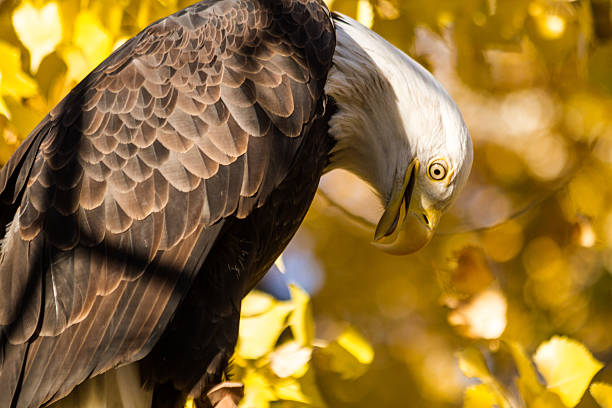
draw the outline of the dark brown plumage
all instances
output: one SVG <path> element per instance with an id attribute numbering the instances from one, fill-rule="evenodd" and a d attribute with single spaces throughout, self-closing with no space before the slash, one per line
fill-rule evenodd
<path id="1" fill-rule="evenodd" d="M 323 88 L 335 45 L 335 35 L 328 11 L 319 0 L 213 0 L 196 4 L 155 23 L 123 45 L 89 75 L 37 126 L 0 173 L 0 229 L 3 236 L 0 276 L 0 407 L 37 407 L 63 397 L 84 380 L 122 364 L 140 360 L 143 379 L 155 389 L 155 405 L 180 404 L 188 394 L 196 397 L 220 381 L 236 341 L 241 298 L 254 286 L 294 234 L 311 201 L 331 147 L 326 118 L 319 119 L 326 103 Z"/>

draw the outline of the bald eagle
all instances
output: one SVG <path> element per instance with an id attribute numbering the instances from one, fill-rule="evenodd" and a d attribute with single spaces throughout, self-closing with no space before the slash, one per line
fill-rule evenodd
<path id="1" fill-rule="evenodd" d="M 199 407 L 209 404 L 208 392 L 222 380 L 237 339 L 241 299 L 253 288 L 290 241 L 306 214 L 323 173 L 339 167 L 350 171 L 372 185 L 385 209 L 375 231 L 374 244 L 391 253 L 415 252 L 430 240 L 441 215 L 466 182 L 472 163 L 472 143 L 462 117 L 453 100 L 425 69 L 376 34 L 348 17 L 330 13 L 321 0 L 205 0 L 156 22 L 122 45 L 71 91 L 31 133 L 0 172 L 0 218 L 2 235 L 0 259 L 0 407 L 40 407 L 62 399 L 81 383 L 102 374 L 116 376 L 113 396 L 125 406 L 176 407 L 193 397 Z M 150 395 L 136 402 L 140 382 Z"/>

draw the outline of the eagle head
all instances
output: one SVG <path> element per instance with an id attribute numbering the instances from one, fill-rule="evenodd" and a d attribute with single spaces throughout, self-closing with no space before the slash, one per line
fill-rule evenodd
<path id="1" fill-rule="evenodd" d="M 336 15 L 337 45 L 326 88 L 326 93 L 335 99 L 338 110 L 330 120 L 330 133 L 336 140 L 330 168 L 343 168 L 352 172 L 371 185 L 380 198 L 384 211 L 377 225 L 373 244 L 385 251 L 396 254 L 407 254 L 417 251 L 431 240 L 442 215 L 465 185 L 472 166 L 473 150 L 470 136 L 459 110 L 449 95 L 430 73 L 415 61 L 372 31 L 348 17 Z"/>

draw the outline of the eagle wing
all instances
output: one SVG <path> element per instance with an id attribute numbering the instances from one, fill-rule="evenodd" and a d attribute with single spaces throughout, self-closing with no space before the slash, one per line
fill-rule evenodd
<path id="1" fill-rule="evenodd" d="M 335 36 L 327 8 L 318 0 L 222 0 L 196 4 L 151 25 L 118 49 L 79 84 L 37 127 L 0 172 L 0 206 L 3 238 L 0 259 L 0 406 L 33 407 L 61 398 L 82 381 L 118 365 L 144 358 L 159 338 L 218 235 L 226 216 L 246 217 L 282 181 L 323 100 L 323 88 L 335 46 Z"/>

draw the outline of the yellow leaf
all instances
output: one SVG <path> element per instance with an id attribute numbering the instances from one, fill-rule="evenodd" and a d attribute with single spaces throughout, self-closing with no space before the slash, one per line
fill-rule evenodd
<path id="1" fill-rule="evenodd" d="M 518 370 L 519 375 L 518 386 L 520 394 L 525 402 L 527 407 L 534 408 L 565 408 L 558 395 L 546 390 L 543 385 L 539 382 L 536 371 L 531 361 L 520 344 L 516 342 L 507 342 L 506 344 L 509 348 Z"/>
<path id="2" fill-rule="evenodd" d="M 313 319 L 310 298 L 307 292 L 295 285 L 291 284 L 289 287 L 292 302 L 295 308 L 290 317 L 289 322 L 291 329 L 296 341 L 301 345 L 306 347 L 311 345 L 314 337 L 314 321 Z"/>
<path id="3" fill-rule="evenodd" d="M 333 341 L 323 348 L 315 348 L 313 351 L 313 360 L 316 366 L 333 372 L 339 374 L 342 379 L 355 379 L 363 375 L 368 370 L 368 365 L 361 363 L 353 354 L 343 347 L 339 345 L 337 341 Z"/>
<path id="4" fill-rule="evenodd" d="M 171 9 L 175 9 L 177 6 L 177 0 L 158 0 L 158 2 L 166 8 Z"/>
<path id="5" fill-rule="evenodd" d="M 358 0 L 357 5 L 357 13 L 356 18 L 360 23 L 369 28 L 373 27 L 374 17 L 374 12 L 373 7 L 369 0 Z"/>
<path id="6" fill-rule="evenodd" d="M 0 95 L 0 113 L 9 119 L 11 118 L 10 113 L 2 97 L 1 92 Z M 0 91 L 2 88 L 2 72 L 0 72 Z"/>
<path id="7" fill-rule="evenodd" d="M 16 147 L 16 145 L 7 142 L 7 133 L 8 129 L 4 128 L 3 130 L 0 126 L 0 165 L 4 165 L 10 158 Z"/>
<path id="8" fill-rule="evenodd" d="M 461 304 L 449 314 L 448 319 L 451 324 L 459 329 L 462 334 L 468 337 L 475 338 L 495 339 L 501 336 L 506 327 L 507 321 L 506 317 L 507 307 L 507 302 L 504 293 L 498 289 L 488 289 L 474 296 L 467 302 Z"/>
<path id="9" fill-rule="evenodd" d="M 310 408 L 325 408 L 326 405 L 320 393 L 316 377 L 314 370 L 307 370 L 305 374 L 297 380 L 300 386 L 301 391 L 309 400 L 308 404 Z"/>
<path id="10" fill-rule="evenodd" d="M 612 408 L 612 385 L 600 382 L 595 382 L 590 387 L 590 392 L 593 397 L 602 408 Z"/>
<path id="11" fill-rule="evenodd" d="M 44 116 L 46 112 L 35 109 L 32 105 L 23 103 L 17 99 L 9 96 L 5 100 L 7 106 L 11 114 L 11 126 L 20 137 L 24 137 L 30 133 L 30 132 Z"/>
<path id="12" fill-rule="evenodd" d="M 276 305 L 277 301 L 271 296 L 265 293 L 258 291 L 252 291 L 243 299 L 241 307 L 241 317 L 250 317 L 262 314 L 270 310 Z"/>
<path id="13" fill-rule="evenodd" d="M 321 348 L 315 348 L 313 351 L 313 359 L 316 365 L 339 374 L 344 379 L 354 379 L 363 375 L 367 370 L 374 357 L 374 351 L 368 342 L 354 329 L 349 327 L 335 340 Z"/>
<path id="14" fill-rule="evenodd" d="M 31 3 L 26 1 L 14 11 L 12 18 L 14 28 L 19 38 L 30 53 L 30 70 L 35 73 L 44 57 L 54 51 L 55 48 L 62 38 L 62 24 L 58 10 L 58 5 L 54 2 L 50 2 L 40 8 L 35 7 Z"/>
<path id="15" fill-rule="evenodd" d="M 0 96 L 0 113 L 9 119 L 11 118 L 11 116 L 9 111 L 5 104 L 3 98 L 2 100 L 2 96 Z"/>
<path id="16" fill-rule="evenodd" d="M 97 16 L 91 12 L 87 11 L 83 11 L 76 17 L 73 42 L 80 48 L 86 57 L 87 61 L 90 66 L 90 69 L 95 67 L 109 55 L 112 49 L 113 43 L 111 37 L 102 25 Z"/>
<path id="17" fill-rule="evenodd" d="M 270 401 L 276 400 L 276 396 L 271 387 L 268 380 L 260 374 L 252 370 L 249 370 L 242 380 L 245 387 L 245 394 L 238 407 L 245 408 L 268 408 L 270 405 Z"/>
<path id="18" fill-rule="evenodd" d="M 276 260 L 274 264 L 281 273 L 284 274 L 286 273 L 286 270 L 284 262 L 282 255 L 280 255 Z"/>
<path id="19" fill-rule="evenodd" d="M 59 53 L 64 61 L 66 62 L 67 70 L 67 76 L 70 81 L 79 82 L 91 71 L 91 64 L 87 60 L 85 55 L 78 47 L 72 46 L 68 46 L 66 47 L 61 47 Z"/>
<path id="20" fill-rule="evenodd" d="M 122 37 L 118 39 L 117 39 L 113 45 L 112 47 L 112 51 L 114 51 L 120 47 L 131 38 L 127 37 Z"/>
<path id="21" fill-rule="evenodd" d="M 493 392 L 491 392 L 488 386 L 484 384 L 480 384 L 476 385 L 472 385 L 465 390 L 463 408 L 489 408 L 493 407 L 496 402 L 496 398 Z"/>
<path id="22" fill-rule="evenodd" d="M 510 407 L 506 393 L 502 387 L 491 374 L 489 370 L 483 355 L 478 349 L 469 347 L 457 353 L 457 355 L 459 362 L 459 368 L 466 377 L 471 378 L 478 378 L 488 387 L 489 391 L 493 393 L 495 397 L 497 405 L 503 408 Z"/>
<path id="23" fill-rule="evenodd" d="M 150 0 L 142 0 L 138 2 L 139 6 L 137 15 L 136 19 L 138 27 L 144 27 L 149 23 L 150 19 L 149 14 L 150 16 Z"/>
<path id="24" fill-rule="evenodd" d="M 114 37 L 120 36 L 122 31 L 121 32 L 121 27 L 123 22 L 124 12 L 124 8 L 126 4 L 119 1 L 112 5 L 106 10 L 101 13 L 103 13 L 101 18 L 105 25 L 108 32 Z M 113 50 L 117 46 L 117 42 L 114 43 Z M 125 38 L 127 41 L 131 36 Z"/>
<path id="25" fill-rule="evenodd" d="M 592 378 L 604 366 L 595 359 L 582 343 L 563 337 L 555 336 L 547 342 L 541 343 L 534 356 L 534 360 L 538 369 L 546 380 L 548 389 L 560 396 L 564 404 L 573 408 L 580 400 Z"/>
<path id="26" fill-rule="evenodd" d="M 270 361 L 270 367 L 275 374 L 281 378 L 292 376 L 297 378 L 301 376 L 307 371 L 311 357 L 312 349 L 307 347 L 302 347 L 299 343 L 292 341 L 284 344 L 278 347 L 269 355 Z"/>
<path id="27" fill-rule="evenodd" d="M 16 98 L 36 96 L 38 89 L 36 82 L 21 70 L 21 58 L 19 49 L 7 43 L 0 41 L 0 73 L 2 73 L 2 82 L 0 88 L 0 94 L 12 96 Z"/>
<path id="28" fill-rule="evenodd" d="M 560 396 L 548 390 L 543 390 L 543 392 L 538 395 L 530 401 L 526 400 L 527 407 L 532 408 L 567 408 L 565 404 L 561 400 Z"/>
<path id="29" fill-rule="evenodd" d="M 239 337 L 236 349 L 236 353 L 241 357 L 247 359 L 257 359 L 272 351 L 277 340 L 281 332 L 286 326 L 286 318 L 293 308 L 293 306 L 285 302 L 274 302 L 274 305 L 261 313 L 248 316 L 243 315 L 240 321 L 239 330 Z M 249 302 L 253 304 L 252 298 Z M 251 307 L 247 303 L 247 307 Z"/>
<path id="30" fill-rule="evenodd" d="M 457 356 L 459 360 L 459 368 L 466 377 L 471 378 L 478 378 L 484 381 L 488 381 L 492 379 L 490 372 L 487 366 L 483 355 L 478 349 L 472 348 L 467 348 L 457 353 Z"/>
<path id="31" fill-rule="evenodd" d="M 520 386 L 526 388 L 531 393 L 535 395 L 543 391 L 543 387 L 538 380 L 536 371 L 532 363 L 527 356 L 524 350 L 520 344 L 516 342 L 507 342 L 507 343 L 516 365 L 520 376 L 519 381 Z"/>
<path id="32" fill-rule="evenodd" d="M 297 379 L 291 378 L 285 378 L 278 382 L 274 386 L 274 390 L 278 398 L 282 400 L 286 400 L 300 402 L 306 404 L 310 404 L 310 400 L 307 395 L 302 392 L 300 384 Z"/>
<path id="33" fill-rule="evenodd" d="M 360 363 L 368 365 L 373 361 L 374 355 L 374 351 L 371 345 L 353 328 L 349 327 L 337 338 L 337 343 L 352 354 Z"/>
<path id="34" fill-rule="evenodd" d="M 309 369 L 304 375 L 296 380 L 299 385 L 299 390 L 305 397 L 308 400 L 307 405 L 310 408 L 326 408 L 327 406 L 320 392 L 319 387 L 317 376 L 314 371 Z M 287 407 L 300 407 L 303 405 L 287 405 Z"/>

